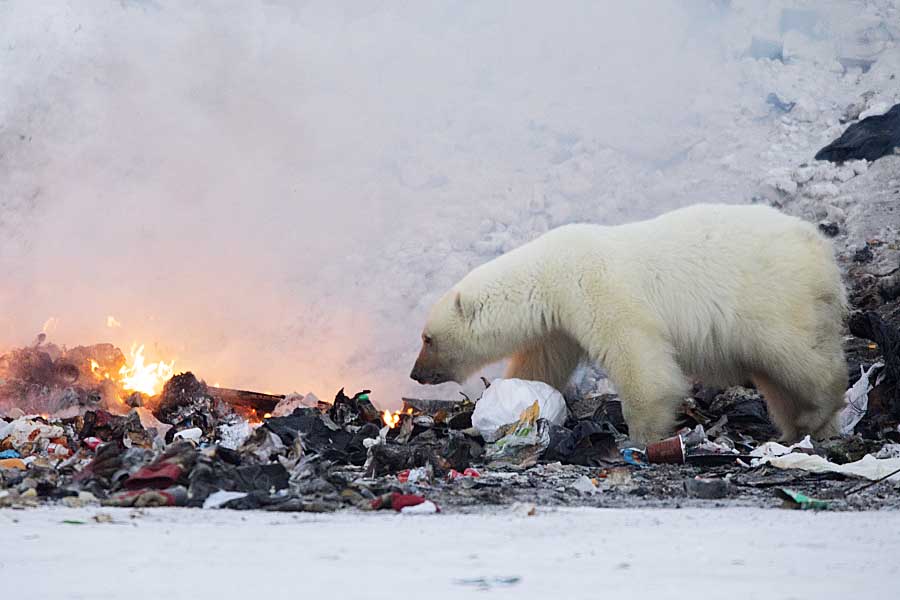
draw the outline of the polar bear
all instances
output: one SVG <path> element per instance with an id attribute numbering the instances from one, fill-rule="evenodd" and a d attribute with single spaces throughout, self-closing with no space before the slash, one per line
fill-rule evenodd
<path id="1" fill-rule="evenodd" d="M 647 443 L 671 435 L 678 407 L 695 379 L 720 388 L 752 381 L 764 396 L 771 416 L 788 442 L 808 433 L 820 438 L 835 434 L 835 414 L 841 407 L 847 376 L 841 338 L 847 313 L 846 294 L 830 243 L 813 225 L 762 205 L 696 204 L 649 220 L 617 226 L 576 224 L 559 227 L 471 271 L 433 306 L 422 335 L 422 347 L 410 377 L 421 383 L 463 382 L 484 365 L 509 357 L 508 377 L 541 380 L 561 390 L 582 358 L 594 361 L 604 368 L 620 394 L 631 440 Z"/>

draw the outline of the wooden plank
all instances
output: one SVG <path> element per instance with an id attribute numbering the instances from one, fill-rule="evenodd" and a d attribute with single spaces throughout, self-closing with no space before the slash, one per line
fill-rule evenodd
<path id="1" fill-rule="evenodd" d="M 210 396 L 230 405 L 254 409 L 259 414 L 271 413 L 280 401 L 284 399 L 285 395 L 275 395 L 243 390 L 238 390 L 208 386 L 208 392 Z"/>

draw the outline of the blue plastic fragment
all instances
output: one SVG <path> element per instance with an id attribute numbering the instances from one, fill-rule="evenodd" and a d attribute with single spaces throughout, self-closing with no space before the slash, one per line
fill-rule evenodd
<path id="1" fill-rule="evenodd" d="M 4 459 L 17 458 L 21 458 L 20 453 L 13 449 L 8 449 L 0 452 L 0 460 Z"/>
<path id="2" fill-rule="evenodd" d="M 625 462 L 633 466 L 643 468 L 648 466 L 647 463 L 646 454 L 642 450 L 635 448 L 626 448 L 621 450 L 621 453 Z"/>

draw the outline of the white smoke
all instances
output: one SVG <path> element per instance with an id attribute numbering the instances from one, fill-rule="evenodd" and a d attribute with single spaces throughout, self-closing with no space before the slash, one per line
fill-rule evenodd
<path id="1" fill-rule="evenodd" d="M 9 2 L 0 4 L 0 263 L 0 347 L 26 344 L 50 317 L 56 319 L 51 339 L 69 345 L 109 340 L 127 347 L 135 340 L 213 383 L 271 391 L 310 391 L 326 398 L 340 387 L 373 389 L 376 401 L 389 406 L 413 386 L 407 379 L 429 303 L 469 269 L 557 225 L 578 220 L 617 223 L 700 200 L 748 201 L 761 170 L 784 158 L 766 155 L 773 121 L 764 97 L 776 87 L 791 88 L 771 62 L 741 58 L 753 35 L 779 37 L 778 20 L 784 5 L 815 6 L 827 37 L 850 9 L 843 3 L 735 1 L 547 2 L 182 2 L 158 0 L 85 1 Z M 789 149 L 792 157 L 810 154 L 802 144 Z M 830 78 L 827 64 L 807 77 Z M 122 326 L 106 327 L 110 315 Z"/>

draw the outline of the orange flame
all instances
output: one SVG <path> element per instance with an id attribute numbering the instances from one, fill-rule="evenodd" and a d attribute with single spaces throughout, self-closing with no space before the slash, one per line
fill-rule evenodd
<path id="1" fill-rule="evenodd" d="M 388 410 L 383 411 L 382 415 L 382 419 L 383 423 L 392 429 L 396 427 L 399 423 L 402 415 L 404 414 L 412 416 L 413 412 L 413 408 L 408 408 L 405 413 L 400 411 L 396 411 L 392 412 Z"/>
<path id="2" fill-rule="evenodd" d="M 398 411 L 392 412 L 388 410 L 385 410 L 382 415 L 382 419 L 385 425 L 392 429 L 398 425 L 400 421 L 400 412 Z"/>
<path id="3" fill-rule="evenodd" d="M 164 385 L 174 374 L 174 360 L 170 362 L 145 363 L 145 359 L 143 354 L 144 346 L 134 346 L 130 349 L 130 364 L 123 365 L 119 371 L 120 382 L 124 390 L 140 392 L 148 396 L 153 396 L 159 393 Z"/>
<path id="4" fill-rule="evenodd" d="M 109 373 L 102 370 L 99 364 L 94 359 L 90 359 L 90 364 L 92 373 L 98 377 L 102 377 L 106 379 L 110 379 Z"/>

